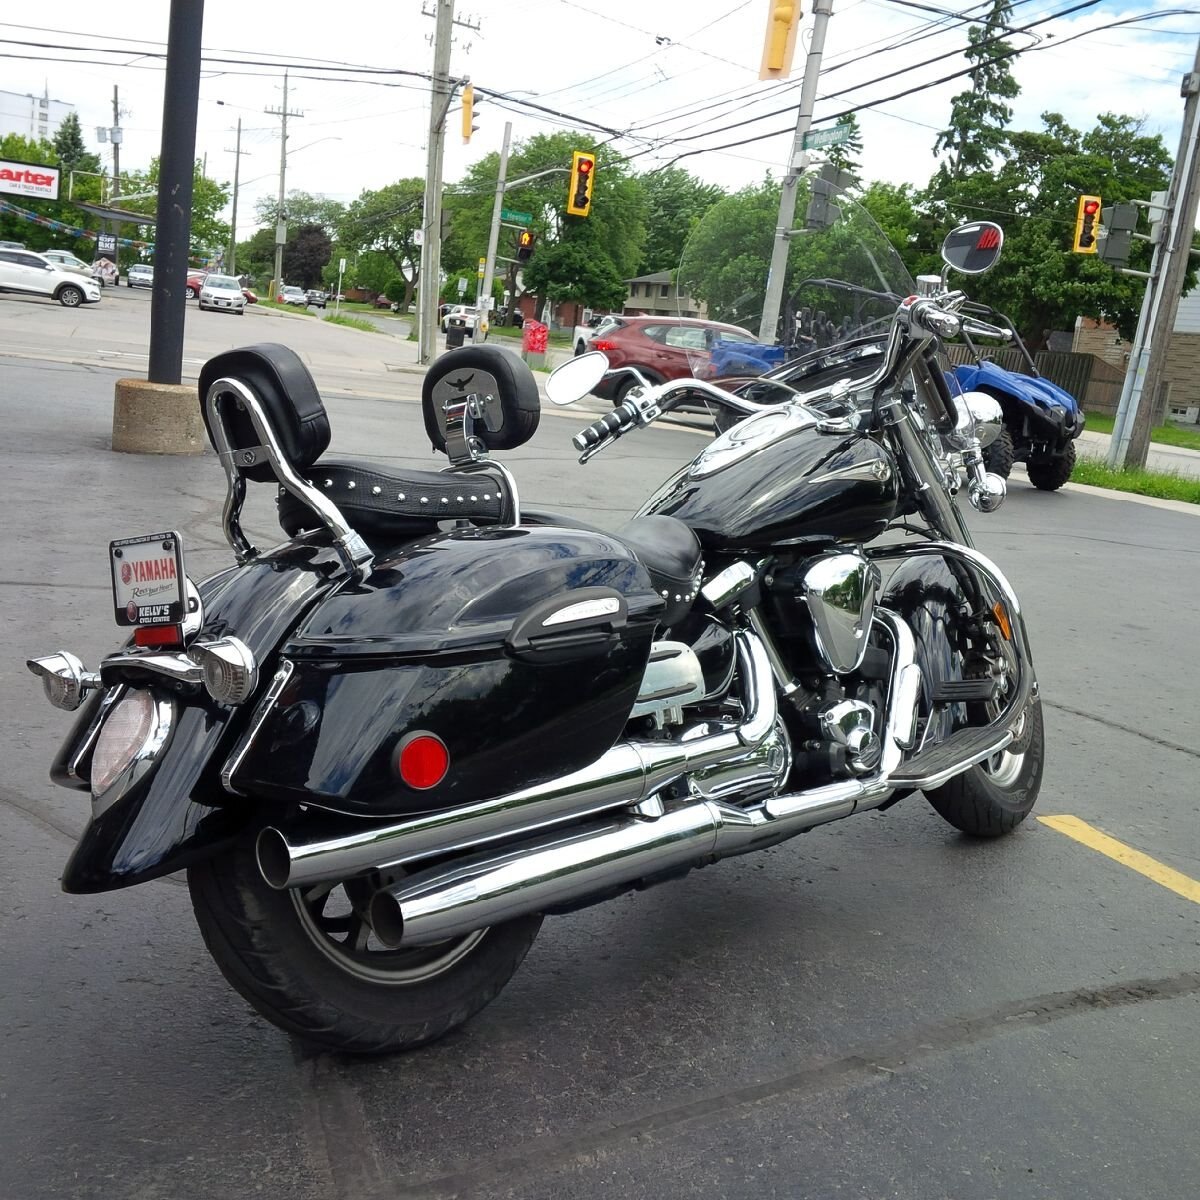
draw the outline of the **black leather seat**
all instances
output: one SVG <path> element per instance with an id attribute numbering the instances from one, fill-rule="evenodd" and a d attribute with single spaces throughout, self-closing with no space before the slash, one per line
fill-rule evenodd
<path id="1" fill-rule="evenodd" d="M 424 471 L 349 460 L 322 460 L 306 473 L 314 486 L 333 501 L 352 527 L 368 542 L 377 539 L 398 541 L 427 534 L 435 529 L 440 520 L 465 519 L 477 524 L 495 524 L 511 519 L 511 498 L 506 480 L 500 474 L 485 471 L 457 472 Z M 281 487 L 278 496 L 279 522 L 288 535 L 320 527 L 320 521 L 308 506 Z"/>
<path id="2" fill-rule="evenodd" d="M 660 619 L 662 626 L 671 627 L 686 616 L 701 586 L 703 567 L 702 550 L 696 533 L 680 519 L 664 515 L 648 515 L 635 518 L 616 531 L 616 536 L 631 549 L 648 572 L 656 591 L 665 599 L 667 607 Z"/>

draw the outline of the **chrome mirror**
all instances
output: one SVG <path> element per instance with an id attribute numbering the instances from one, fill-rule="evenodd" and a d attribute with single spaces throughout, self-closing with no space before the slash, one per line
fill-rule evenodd
<path id="1" fill-rule="evenodd" d="M 600 383 L 609 367 L 607 357 L 597 350 L 576 356 L 553 371 L 546 383 L 546 396 L 556 406 L 570 405 L 589 393 Z"/>
<path id="2" fill-rule="evenodd" d="M 948 267 L 963 274 L 974 275 L 986 272 L 998 262 L 1004 239 L 1003 229 L 996 223 L 983 221 L 962 225 L 954 229 L 946 236 L 941 249 L 941 256 Z"/>

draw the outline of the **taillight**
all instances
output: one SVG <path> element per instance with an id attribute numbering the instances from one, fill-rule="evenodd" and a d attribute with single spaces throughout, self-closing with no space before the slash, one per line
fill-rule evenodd
<path id="1" fill-rule="evenodd" d="M 449 756 L 447 748 L 440 738 L 430 733 L 422 731 L 410 734 L 401 741 L 397 754 L 396 765 L 397 772 L 404 783 L 417 790 L 424 790 L 434 787 L 444 779 L 449 767 Z"/>
<path id="2" fill-rule="evenodd" d="M 178 646 L 183 644 L 182 629 L 176 625 L 160 625 L 158 626 L 139 626 L 135 628 L 133 638 L 134 644 L 140 647 L 155 647 Z"/>
<path id="3" fill-rule="evenodd" d="M 616 344 L 606 339 L 594 339 L 591 344 L 593 350 L 604 352 L 609 352 L 618 348 Z"/>

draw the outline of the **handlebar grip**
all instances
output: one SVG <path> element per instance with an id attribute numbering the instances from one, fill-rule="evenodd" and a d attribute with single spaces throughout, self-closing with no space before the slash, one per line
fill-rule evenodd
<path id="1" fill-rule="evenodd" d="M 931 300 L 918 300 L 911 306 L 910 317 L 913 324 L 936 336 L 953 337 L 959 333 L 963 322 L 958 315 L 940 308 Z"/>
<path id="2" fill-rule="evenodd" d="M 1012 341 L 1014 336 L 1011 330 L 991 325 L 973 318 L 967 317 L 962 320 L 963 332 L 969 335 L 991 338 L 1008 342 Z"/>
<path id="3" fill-rule="evenodd" d="M 576 449 L 583 451 L 595 446 L 606 438 L 619 436 L 632 423 L 634 415 L 628 411 L 628 404 L 622 404 L 586 427 L 573 437 L 572 442 Z"/>

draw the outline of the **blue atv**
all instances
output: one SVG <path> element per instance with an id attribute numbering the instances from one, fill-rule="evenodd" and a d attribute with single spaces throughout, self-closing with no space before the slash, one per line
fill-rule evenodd
<path id="1" fill-rule="evenodd" d="M 1007 317 L 984 305 L 966 304 L 964 310 L 1011 331 L 1013 344 L 1025 359 L 1027 374 L 1006 370 L 989 359 L 971 339 L 969 321 L 964 323 L 962 337 L 977 361 L 955 366 L 949 374 L 951 389 L 982 391 L 992 396 L 1001 404 L 1005 424 L 1000 436 L 983 452 L 988 470 L 1007 478 L 1015 461 L 1025 463 L 1030 482 L 1040 490 L 1055 491 L 1070 479 L 1076 460 L 1075 442 L 1084 428 L 1085 416 L 1074 396 L 1040 375 L 1025 345 Z"/>

